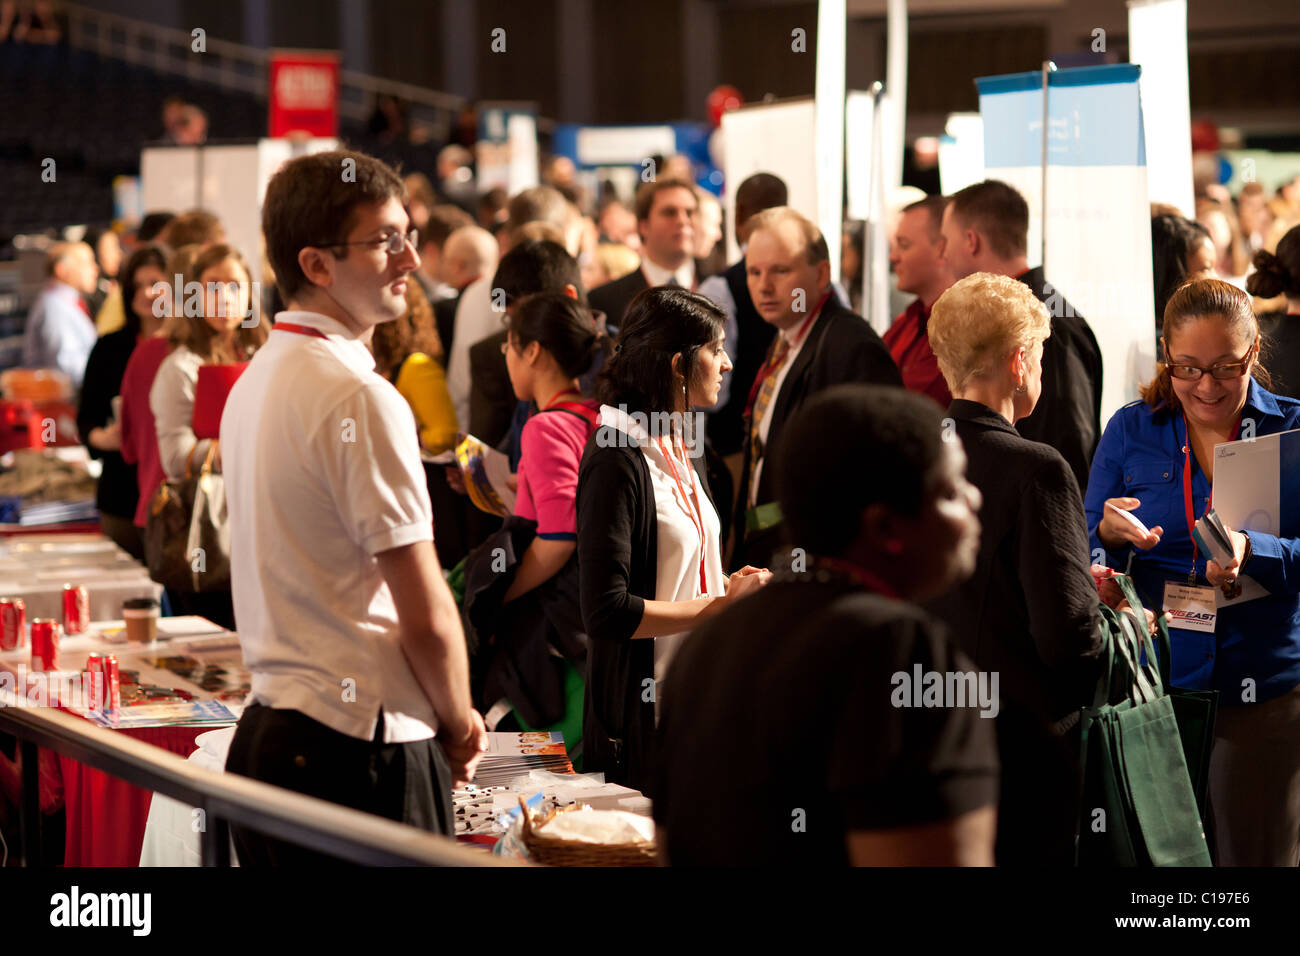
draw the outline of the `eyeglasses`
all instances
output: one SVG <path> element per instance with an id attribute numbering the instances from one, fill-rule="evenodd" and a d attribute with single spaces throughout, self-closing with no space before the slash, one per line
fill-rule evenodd
<path id="1" fill-rule="evenodd" d="M 1204 373 L 1209 373 L 1213 379 L 1222 381 L 1235 379 L 1245 375 L 1249 367 L 1249 361 L 1259 343 L 1255 343 L 1241 360 L 1229 363 L 1222 363 L 1207 367 L 1171 363 L 1166 349 L 1166 364 L 1172 377 L 1182 380 L 1191 381 L 1199 380 Z"/>
<path id="2" fill-rule="evenodd" d="M 366 245 L 376 245 L 385 244 L 384 248 L 387 254 L 394 256 L 402 254 L 405 250 L 408 241 L 413 247 L 417 245 L 418 231 L 412 227 L 407 233 L 395 232 L 380 238 L 349 242 L 337 242 L 320 244 L 324 248 L 339 246 Z"/>

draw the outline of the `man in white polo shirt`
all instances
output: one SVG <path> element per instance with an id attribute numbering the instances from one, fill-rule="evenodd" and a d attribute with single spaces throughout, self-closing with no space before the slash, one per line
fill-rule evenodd
<path id="1" fill-rule="evenodd" d="M 471 777 L 485 743 L 482 719 L 472 706 L 465 643 L 457 610 L 432 546 L 432 516 L 412 412 L 395 388 L 376 373 L 366 344 L 375 325 L 405 313 L 405 283 L 420 261 L 410 240 L 403 183 L 389 167 L 368 155 L 340 150 L 298 158 L 286 164 L 269 182 L 262 214 L 267 253 L 288 309 L 277 316 L 274 331 L 231 392 L 221 425 L 221 446 L 231 527 L 232 588 L 244 659 L 252 674 L 252 692 L 231 747 L 226 770 L 440 833 L 452 833 L 450 787 Z M 240 863 L 271 865 L 318 863 L 327 857 L 243 828 L 233 827 Z"/>

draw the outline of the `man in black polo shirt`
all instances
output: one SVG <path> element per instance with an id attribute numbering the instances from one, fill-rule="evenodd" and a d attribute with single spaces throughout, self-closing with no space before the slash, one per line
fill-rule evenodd
<path id="1" fill-rule="evenodd" d="M 709 621 L 679 650 L 669 673 L 674 692 L 663 701 L 657 767 L 652 794 L 662 850 L 673 865 L 991 865 L 998 771 L 992 718 L 996 711 L 996 685 L 962 701 L 922 693 L 921 684 L 967 674 L 967 689 L 978 683 L 973 666 L 913 602 L 934 595 L 970 573 L 978 550 L 978 492 L 964 480 L 960 444 L 943 440 L 940 408 L 931 400 L 893 388 L 847 385 L 816 395 L 797 413 L 774 464 L 788 541 L 796 548 L 794 568 Z"/>

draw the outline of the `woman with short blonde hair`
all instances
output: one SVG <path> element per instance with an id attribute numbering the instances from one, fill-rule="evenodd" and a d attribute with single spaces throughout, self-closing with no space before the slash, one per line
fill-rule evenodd
<path id="1" fill-rule="evenodd" d="M 1000 673 L 1006 708 L 999 718 L 1003 770 L 996 853 L 998 865 L 1071 865 L 1074 853 L 1078 734 L 1068 733 L 1075 715 L 1094 692 L 1103 643 L 1096 586 L 1089 572 L 1088 538 L 1080 492 L 1073 472 L 1056 448 L 1022 438 L 1014 424 L 1032 413 L 1042 392 L 1042 346 L 1052 330 L 1047 310 L 1024 283 L 1005 276 L 977 273 L 958 281 L 935 301 L 928 324 L 929 341 L 954 398 L 947 411 L 945 436 L 960 440 L 968 458 L 967 478 L 982 494 L 980 547 L 973 576 L 929 606 L 983 671 Z"/>
<path id="2" fill-rule="evenodd" d="M 1023 348 L 1027 355 L 1050 336 L 1050 319 L 1046 308 L 1025 284 L 1009 277 L 987 273 L 976 273 L 953 284 L 935 303 L 928 325 L 930 342 L 948 385 L 954 396 L 975 379 L 985 379 L 996 372 L 1012 353 Z"/>

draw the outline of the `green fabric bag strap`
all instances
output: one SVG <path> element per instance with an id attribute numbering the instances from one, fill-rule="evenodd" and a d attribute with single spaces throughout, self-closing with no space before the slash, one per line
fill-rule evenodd
<path id="1" fill-rule="evenodd" d="M 1145 652 L 1146 664 L 1142 667 L 1157 692 L 1157 696 L 1163 696 L 1169 692 L 1170 652 L 1168 629 L 1163 620 L 1163 614 L 1157 618 L 1157 633 L 1154 641 L 1149 631 L 1145 626 L 1145 609 L 1130 575 L 1117 575 L 1115 579 L 1124 597 L 1134 611 L 1136 619 L 1142 623 L 1137 639 L 1137 650 Z"/>

